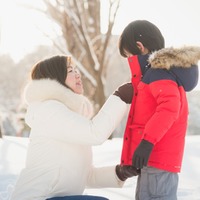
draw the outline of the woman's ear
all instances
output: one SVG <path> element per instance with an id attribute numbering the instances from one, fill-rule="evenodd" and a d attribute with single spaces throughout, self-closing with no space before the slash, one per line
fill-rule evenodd
<path id="1" fill-rule="evenodd" d="M 148 52 L 148 51 L 141 42 L 137 41 L 136 43 L 138 48 L 140 51 L 142 55 L 149 53 Z"/>

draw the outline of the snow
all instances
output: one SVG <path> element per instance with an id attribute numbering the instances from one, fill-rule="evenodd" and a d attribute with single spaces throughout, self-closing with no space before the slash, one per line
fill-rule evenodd
<path id="1" fill-rule="evenodd" d="M 11 136 L 4 136 L 3 139 L 0 139 L 0 200 L 8 200 L 11 193 L 14 187 L 15 182 L 19 174 L 21 169 L 24 167 L 27 147 L 28 145 L 28 138 L 23 138 Z M 182 170 L 179 177 L 178 200 L 200 200 L 200 135 L 195 135 L 191 136 L 189 134 L 186 138 L 186 142 L 185 151 Z M 95 166 L 99 166 L 114 165 L 118 164 L 120 159 L 120 153 L 122 145 L 122 138 L 114 138 L 113 140 L 108 140 L 101 145 L 93 147 L 94 158 L 94 162 Z M 114 188 L 92 189 L 86 189 L 84 194 L 97 195 L 106 197 L 112 200 L 127 200 L 134 199 L 135 188 L 136 184 L 136 177 L 127 180 L 123 188 Z"/>

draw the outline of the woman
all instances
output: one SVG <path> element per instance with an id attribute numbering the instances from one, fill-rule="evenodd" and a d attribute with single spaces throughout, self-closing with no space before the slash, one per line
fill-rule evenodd
<path id="1" fill-rule="evenodd" d="M 103 143 L 110 135 L 122 119 L 127 108 L 127 103 L 131 102 L 133 90 L 131 84 L 126 84 L 122 86 L 112 95 L 109 98 L 97 115 L 92 119 L 90 119 L 92 115 L 92 107 L 87 98 L 83 96 L 83 88 L 80 74 L 71 59 L 71 57 L 61 56 L 55 56 L 38 63 L 34 66 L 31 75 L 31 80 L 25 88 L 24 96 L 28 106 L 27 113 L 25 118 L 26 122 L 31 128 L 30 138 L 25 169 L 23 169 L 18 180 L 14 191 L 10 200 L 44 200 L 55 197 L 66 197 L 77 195 L 82 195 L 86 186 L 91 187 L 121 187 L 126 179 L 139 173 L 135 168 L 128 166 L 124 167 L 119 165 L 115 166 L 98 168 L 93 167 L 91 145 L 98 145 Z M 77 198 L 84 197 L 84 195 Z M 89 199 L 89 197 L 84 198 Z"/>

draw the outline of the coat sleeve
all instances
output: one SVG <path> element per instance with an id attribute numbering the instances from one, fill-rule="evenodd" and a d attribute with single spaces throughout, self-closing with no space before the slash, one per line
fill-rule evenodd
<path id="1" fill-rule="evenodd" d="M 65 142 L 76 144 L 92 145 L 96 145 L 101 144 L 109 137 L 114 130 L 119 124 L 124 116 L 127 110 L 127 105 L 118 97 L 114 95 L 111 95 L 97 114 L 97 115 L 90 120 L 74 112 L 69 109 L 63 104 L 57 101 L 50 100 L 42 103 L 40 107 L 33 117 L 34 121 L 31 126 L 32 132 L 35 133 L 31 135 L 42 136 L 47 137 Z"/>
<path id="2" fill-rule="evenodd" d="M 151 93 L 154 97 L 157 105 L 154 113 L 147 123 L 146 123 L 144 131 L 144 139 L 154 144 L 158 142 L 165 134 L 170 128 L 177 119 L 179 115 L 180 111 L 181 104 L 180 93 L 177 84 L 173 81 L 168 81 L 164 80 L 166 81 L 159 81 L 155 82 L 150 85 L 150 89 Z"/>
<path id="3" fill-rule="evenodd" d="M 124 182 L 118 179 L 118 178 L 115 172 L 115 166 L 106 166 L 108 167 L 93 168 L 91 169 L 90 174 L 88 178 L 87 187 L 92 188 L 101 188 L 108 187 L 119 188 L 123 186 L 124 184 Z"/>

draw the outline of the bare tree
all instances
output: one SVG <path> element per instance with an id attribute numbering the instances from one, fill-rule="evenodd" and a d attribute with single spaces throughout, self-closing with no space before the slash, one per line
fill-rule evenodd
<path id="1" fill-rule="evenodd" d="M 60 45 L 53 41 L 54 45 L 59 48 L 62 53 L 67 53 L 72 55 L 78 67 L 82 73 L 84 81 L 86 95 L 90 97 L 90 99 L 94 101 L 96 105 L 96 111 L 102 106 L 106 99 L 104 89 L 104 81 L 106 77 L 106 69 L 109 60 L 107 52 L 109 48 L 109 43 L 111 39 L 112 34 L 111 34 L 119 6 L 120 0 L 108 0 L 108 25 L 106 33 L 104 34 L 101 33 L 101 25 L 100 21 L 101 19 L 100 12 L 101 4 L 100 0 L 57 0 L 51 1 L 47 0 L 43 0 L 46 6 L 46 10 L 42 12 L 44 12 L 49 18 L 57 23 L 61 29 L 62 33 L 65 43 L 65 49 L 61 48 Z"/>

